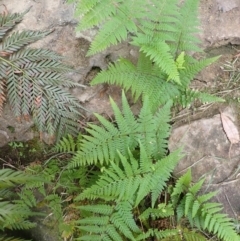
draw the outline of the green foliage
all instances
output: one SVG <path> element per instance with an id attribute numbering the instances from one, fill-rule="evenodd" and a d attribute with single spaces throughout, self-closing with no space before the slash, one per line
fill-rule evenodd
<path id="1" fill-rule="evenodd" d="M 5 236 L 1 237 L 0 235 L 0 241 L 28 241 L 30 240 L 26 240 L 24 239 L 25 240 L 21 239 L 12 237 L 7 237 Z"/>
<path id="2" fill-rule="evenodd" d="M 156 0 L 145 1 L 141 0 L 123 1 L 114 0 L 94 1 L 81 1 L 77 0 L 76 16 L 81 16 L 81 20 L 77 29 L 82 30 L 91 28 L 95 26 L 100 26 L 98 33 L 92 43 L 88 55 L 93 54 L 97 52 L 102 51 L 111 45 L 126 40 L 139 48 L 139 57 L 136 66 L 126 59 L 121 59 L 115 63 L 111 64 L 107 70 L 103 70 L 95 77 L 91 83 L 93 85 L 101 83 L 106 83 L 119 85 L 126 90 L 130 90 L 136 100 L 141 96 L 148 95 L 151 102 L 156 109 L 171 99 L 174 103 L 178 103 L 187 108 L 196 98 L 203 102 L 210 102 L 223 101 L 223 99 L 204 93 L 189 90 L 189 85 L 196 74 L 204 68 L 218 59 L 218 57 L 200 60 L 195 59 L 191 56 L 193 52 L 202 52 L 198 45 L 200 41 L 196 36 L 199 31 L 199 22 L 197 18 L 199 1 L 193 0 L 187 0 L 180 4 L 176 1 Z"/>
<path id="3" fill-rule="evenodd" d="M 169 136 L 170 128 L 169 121 L 170 123 L 170 109 L 171 103 L 169 102 L 155 114 L 151 111 L 152 107 L 147 97 L 146 97 L 142 108 L 137 119 L 135 118 L 126 99 L 124 92 L 122 94 L 122 113 L 120 110 L 112 99 L 110 99 L 116 121 L 112 123 L 98 114 L 96 116 L 101 124 L 102 126 L 91 124 L 89 126 L 86 130 L 90 135 L 83 135 L 80 141 L 81 149 L 78 151 L 70 164 L 71 167 L 88 164 L 92 164 L 101 163 L 99 164 L 107 163 L 111 160 L 119 159 L 118 150 L 123 156 L 128 156 L 129 150 L 132 151 L 138 146 L 138 140 L 145 147 L 148 155 L 158 158 L 165 156 L 167 146 L 167 142 L 166 138 Z"/>
<path id="4" fill-rule="evenodd" d="M 216 234 L 218 238 L 225 241 L 240 240 L 240 238 L 234 229 L 233 220 L 225 214 L 219 213 L 223 209 L 222 204 L 211 202 L 208 201 L 217 194 L 213 192 L 201 195 L 198 193 L 203 184 L 204 180 L 205 179 L 201 179 L 200 181 L 193 185 L 190 184 L 191 180 L 191 173 L 189 170 L 185 175 L 180 178 L 175 187 L 172 194 L 172 197 L 174 201 L 178 200 L 183 191 L 185 192 L 185 196 L 181 200 L 177 206 L 177 219 L 179 220 L 184 217 L 187 217 L 191 225 L 196 227 L 200 230 L 206 230 L 210 233 Z"/>
<path id="5" fill-rule="evenodd" d="M 138 115 L 134 115 L 123 91 L 122 94 L 122 111 L 112 99 L 110 99 L 115 119 L 112 123 L 96 113 L 100 125 L 88 124 L 85 135 L 79 135 L 76 139 L 69 135 L 65 136 L 54 148 L 67 158 L 67 163 L 56 158 L 50 159 L 43 165 L 37 165 L 29 168 L 30 173 L 43 175 L 44 181 L 29 182 L 20 194 L 21 200 L 15 204 L 25 204 L 27 208 L 41 205 L 50 207 L 62 238 L 69 239 L 77 228 L 76 240 L 107 240 L 111 241 L 138 240 L 176 240 L 197 241 L 207 240 L 204 233 L 210 233 L 225 241 L 240 240 L 236 233 L 231 219 L 220 213 L 223 207 L 219 204 L 209 201 L 217 193 L 198 194 L 205 180 L 192 185 L 189 171 L 170 186 L 171 174 L 181 157 L 181 150 L 168 154 L 168 139 L 170 134 L 171 108 L 173 103 L 179 103 L 186 107 L 197 98 L 204 102 L 222 101 L 222 99 L 203 93 L 190 90 L 189 86 L 194 76 L 206 66 L 214 62 L 217 58 L 197 60 L 190 56 L 192 51 L 199 51 L 198 40 L 194 34 L 198 33 L 196 16 L 199 1 L 187 0 L 179 5 L 179 1 L 153 0 L 148 1 L 138 0 L 127 1 L 113 0 L 82 0 L 77 2 L 76 15 L 83 15 L 79 28 L 85 29 L 100 25 L 100 29 L 90 48 L 89 54 L 93 54 L 126 39 L 139 48 L 139 57 L 136 66 L 127 59 L 121 59 L 102 72 L 94 79 L 93 84 L 102 83 L 118 84 L 126 90 L 131 90 L 136 101 L 142 95 L 142 107 Z M 50 131 L 60 124 L 53 116 L 54 109 L 41 91 L 41 96 L 37 95 L 33 99 L 38 108 L 32 109 L 33 117 L 45 120 L 44 124 Z M 50 66 L 54 71 L 60 68 L 64 71 L 68 69 L 51 62 L 54 58 L 49 60 L 32 58 L 27 63 L 21 62 L 14 74 L 25 77 L 31 67 L 43 69 Z M 44 74 L 40 74 L 42 88 L 51 96 L 55 96 L 59 103 L 58 108 L 63 102 L 74 115 L 77 105 L 54 86 L 59 84 L 55 78 L 53 86 L 45 85 Z M 31 40 L 31 33 L 13 36 L 5 44 L 6 49 L 15 41 L 16 51 Z M 1 68 L 6 71 L 11 58 L 6 50 L 6 55 Z M 170 220 L 169 224 L 162 229 L 155 224 L 162 220 Z M 20 101 L 19 115 L 23 115 L 28 108 Z M 36 190 L 43 195 L 43 199 L 39 202 L 32 193 Z M 40 105 L 48 109 L 47 115 L 41 110 Z M 65 117 L 70 114 L 66 111 L 61 115 Z M 47 190 L 44 182 L 50 182 Z M 33 33 L 33 38 L 39 35 L 41 33 Z M 26 42 L 20 40 L 26 37 Z M 23 65 L 26 69 L 20 71 Z M 2 84 L 0 90 L 5 90 Z"/>
<path id="6" fill-rule="evenodd" d="M 102 173 L 99 177 L 97 183 L 86 189 L 77 197 L 76 201 L 88 199 L 91 200 L 95 200 L 95 205 L 79 206 L 78 209 L 87 212 L 87 216 L 77 221 L 78 228 L 81 230 L 83 235 L 78 240 L 89 240 L 89 234 L 93 232 L 92 240 L 124 240 L 122 237 L 132 240 L 135 240 L 136 235 L 142 232 L 138 226 L 134 217 L 133 212 L 148 195 L 151 194 L 151 199 L 152 207 L 155 205 L 156 201 L 160 194 L 166 186 L 166 182 L 169 178 L 171 173 L 179 159 L 180 155 L 179 151 L 176 152 L 164 158 L 154 162 L 149 156 L 146 149 L 140 144 L 140 155 L 139 160 L 134 158 L 133 154 L 129 153 L 129 159 L 119 153 L 120 161 L 117 166 L 112 160 L 109 168 L 103 168 Z"/>
<path id="7" fill-rule="evenodd" d="M 85 172 L 69 179 L 76 180 L 83 174 L 86 179 L 85 185 L 80 181 L 85 187 L 75 189 L 78 194 L 74 200 L 74 206 L 80 215 L 73 224 L 78 231 L 76 240 L 117 240 L 121 241 L 128 240 L 150 240 L 148 239 L 171 241 L 171 240 L 204 241 L 208 240 L 206 234 L 216 235 L 221 241 L 240 240 L 234 229 L 234 223 L 225 214 L 221 214 L 222 205 L 208 201 L 217 193 L 214 192 L 200 195 L 199 191 L 203 185 L 204 179 L 193 185 L 190 171 L 178 179 L 172 188 L 168 183 L 171 174 L 181 156 L 180 150 L 166 155 L 166 152 L 156 153 L 163 144 L 160 138 L 167 139 L 169 134 L 169 116 L 171 104 L 169 103 L 155 113 L 146 96 L 138 118 L 133 115 L 123 92 L 122 105 L 122 112 L 111 99 L 111 103 L 115 116 L 115 123 L 111 123 L 99 115 L 97 116 L 103 126 L 91 125 L 87 129 L 88 135 L 83 135 L 79 142 L 78 138 L 74 141 L 70 135 L 57 145 L 59 150 L 69 151 L 78 143 L 79 145 L 72 162 L 80 162 L 76 165 L 69 164 L 71 168 L 66 170 L 75 172 L 85 168 Z M 118 135 L 122 138 L 126 136 L 130 139 L 134 132 L 139 134 L 134 137 L 135 144 L 130 146 L 128 139 L 123 140 L 128 145 L 121 143 L 116 146 L 115 142 L 119 144 Z M 170 224 L 163 229 L 154 228 L 154 221 L 169 220 Z M 112 146 L 106 141 L 103 145 L 108 147 L 102 151 L 100 145 L 106 138 L 112 141 Z M 95 179 L 90 175 L 89 168 L 97 170 L 94 174 Z M 86 145 L 91 147 L 84 156 Z M 59 203 L 51 205 L 60 208 Z M 169 198 L 161 199 L 162 195 Z M 139 129 L 134 129 L 139 126 L 144 125 Z M 156 134 L 161 130 L 162 135 Z M 82 162 L 79 160 L 87 160 Z"/>
<path id="8" fill-rule="evenodd" d="M 20 195 L 21 201 L 28 205 L 28 206 L 37 210 L 38 208 L 48 211 L 43 214 L 45 215 L 44 224 L 59 231 L 59 235 L 63 240 L 72 237 L 75 230 L 75 220 L 79 217 L 79 213 L 74 209 L 73 198 L 75 195 L 96 181 L 98 171 L 94 170 L 91 170 L 87 167 L 82 167 L 78 169 L 67 169 L 66 166 L 67 158 L 65 150 L 61 155 L 65 158 L 52 158 L 46 161 L 43 165 L 41 164 L 32 165 L 27 168 L 27 172 L 33 175 L 39 175 L 43 178 L 41 181 L 32 183 L 30 182 L 23 188 Z M 78 139 L 75 139 L 70 135 L 66 138 L 64 138 L 65 142 L 61 142 L 58 144 L 64 143 L 65 146 L 67 139 L 71 144 Z M 67 143 L 67 147 L 71 146 Z M 38 200 L 35 195 L 37 193 Z"/>
<path id="9" fill-rule="evenodd" d="M 27 183 L 33 183 L 43 180 L 38 176 L 33 176 L 25 173 L 21 171 L 15 171 L 11 169 L 2 169 L 0 172 L 0 231 L 11 230 L 15 230 L 30 229 L 36 225 L 28 220 L 31 216 L 38 214 L 31 210 L 29 205 L 22 200 L 20 200 L 17 194 L 14 190 L 15 188 L 19 188 Z M 19 239 L 3 237 L 0 234 L 0 239 L 12 241 L 16 240 L 22 241 Z"/>
<path id="10" fill-rule="evenodd" d="M 54 151 L 58 152 L 62 152 L 75 153 L 75 151 L 81 150 L 80 149 L 81 144 L 82 136 L 80 133 L 77 137 L 77 140 L 75 140 L 75 139 L 72 135 L 68 134 L 68 135 L 62 138 L 55 146 L 53 150 Z"/>
<path id="11" fill-rule="evenodd" d="M 136 101 L 141 95 L 144 97 L 148 94 L 149 100 L 156 109 L 171 99 L 176 105 L 178 103 L 185 107 L 191 104 L 196 98 L 204 102 L 212 102 L 223 101 L 223 99 L 213 96 L 209 94 L 190 90 L 188 86 L 195 75 L 205 67 L 216 60 L 216 58 L 214 58 L 198 61 L 192 59 L 186 60 L 184 65 L 185 67 L 180 70 L 181 86 L 175 84 L 170 81 L 166 81 L 166 77 L 156 65 L 147 57 L 143 54 L 140 54 L 136 67 L 131 61 L 122 58 L 115 63 L 110 65 L 108 69 L 102 71 L 95 77 L 91 83 L 92 85 L 103 83 L 115 84 L 120 86 L 126 90 L 130 90 Z"/>
<path id="12" fill-rule="evenodd" d="M 47 132 L 53 136 L 56 132 L 61 136 L 66 131 L 69 133 L 75 133 L 78 125 L 77 121 L 80 116 L 79 108 L 82 108 L 77 99 L 61 87 L 71 87 L 77 85 L 66 78 L 64 74 L 72 70 L 61 62 L 61 57 L 49 50 L 43 49 L 24 48 L 29 44 L 41 39 L 52 32 L 50 31 L 37 31 L 25 30 L 21 32 L 15 32 L 9 35 L 9 31 L 15 27 L 18 23 L 22 21 L 24 15 L 27 11 L 21 14 L 0 14 L 1 23 L 0 38 L 1 42 L 0 57 L 0 112 L 2 112 L 4 102 L 8 99 L 14 114 L 19 119 L 29 120 L 31 114 L 34 121 L 40 132 L 40 133 Z"/>

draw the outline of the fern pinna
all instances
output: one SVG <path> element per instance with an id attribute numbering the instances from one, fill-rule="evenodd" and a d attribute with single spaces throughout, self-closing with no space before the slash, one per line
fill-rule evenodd
<path id="1" fill-rule="evenodd" d="M 38 40 L 48 35 L 51 31 L 35 31 L 25 30 L 21 32 L 8 33 L 20 22 L 27 11 L 21 14 L 0 14 L 1 29 L 0 30 L 0 39 L 1 43 L 0 48 L 0 112 L 2 112 L 4 102 L 8 99 L 12 108 L 14 115 L 20 119 L 24 119 L 28 120 L 32 114 L 34 121 L 40 132 L 47 132 L 52 135 L 57 132 L 61 135 L 67 130 L 71 133 L 76 130 L 77 121 L 80 116 L 79 108 L 81 107 L 76 98 L 62 88 L 62 86 L 69 87 L 76 85 L 63 75 L 71 69 L 61 62 L 61 57 L 49 50 L 45 49 L 39 49 L 25 48 L 25 46 Z"/>

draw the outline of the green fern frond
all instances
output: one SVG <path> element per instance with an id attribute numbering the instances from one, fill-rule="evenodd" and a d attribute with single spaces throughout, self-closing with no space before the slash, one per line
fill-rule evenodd
<path id="1" fill-rule="evenodd" d="M 240 240 L 240 239 L 236 232 L 235 232 L 233 223 L 231 218 L 230 218 L 225 214 L 219 213 L 223 210 L 222 204 L 209 202 L 210 199 L 216 195 L 216 192 L 211 192 L 206 194 L 200 195 L 198 193 L 202 186 L 205 179 L 202 179 L 194 185 L 190 185 L 191 178 L 191 174 L 189 170 L 177 183 L 177 185 L 173 191 L 171 199 L 172 198 L 175 204 L 177 203 L 175 198 L 179 196 L 181 191 L 184 190 L 184 197 L 177 206 L 177 219 L 179 220 L 184 217 L 187 217 L 192 227 L 196 227 L 200 230 L 205 230 L 216 235 L 220 239 L 225 241 L 236 240 Z"/>
<path id="2" fill-rule="evenodd" d="M 4 229 L 19 230 L 25 230 L 30 229 L 36 227 L 36 223 L 31 222 L 27 220 L 24 219 L 28 218 L 34 215 L 34 213 L 30 211 L 28 211 L 28 212 L 20 218 L 21 212 L 20 214 L 16 212 L 15 215 L 16 213 L 17 218 L 13 217 L 15 216 L 11 216 L 6 220 L 5 221 L 3 227 Z M 14 211 L 16 211 L 15 209 Z"/>
<path id="3" fill-rule="evenodd" d="M 39 179 L 38 177 L 33 177 L 26 175 L 26 173 L 19 171 L 15 171 L 11 169 L 1 169 L 0 172 L 0 189 L 16 186 L 14 185 L 19 184 L 23 184 L 28 181 L 40 180 Z"/>
<path id="4" fill-rule="evenodd" d="M 165 77 L 167 76 L 163 76 L 159 67 L 153 65 L 150 59 L 144 54 L 140 54 L 137 66 L 134 66 L 130 61 L 125 59 L 121 59 L 116 63 L 114 65 L 110 65 L 109 69 L 105 70 L 101 72 L 95 77 L 91 83 L 93 85 L 101 83 L 117 84 L 126 90 L 130 90 L 134 97 L 135 101 L 142 95 L 143 97 L 148 96 L 150 102 L 152 103 L 153 109 L 158 109 L 158 107 L 164 104 L 170 100 L 174 100 L 180 93 L 178 87 L 170 82 L 166 82 Z"/>
<path id="5" fill-rule="evenodd" d="M 20 171 L 16 171 L 9 169 L 2 169 L 0 172 L 0 229 L 4 231 L 6 229 L 28 229 L 34 227 L 35 225 L 34 223 L 27 220 L 30 216 L 37 215 L 39 214 L 34 212 L 30 209 L 36 202 L 36 201 L 32 192 L 26 192 L 25 198 L 20 194 L 18 197 L 15 192 L 13 192 L 8 188 L 14 187 L 20 185 L 22 186 L 27 183 L 32 183 L 30 184 L 41 182 L 43 183 L 43 179 L 38 175 L 34 176 Z M 20 196 L 23 199 L 19 199 Z"/>
<path id="6" fill-rule="evenodd" d="M 150 192 L 152 195 L 152 206 L 154 206 L 155 202 L 165 186 L 166 182 L 169 178 L 171 173 L 178 161 L 180 155 L 179 151 L 175 152 L 153 164 L 151 159 L 146 155 L 146 151 L 140 143 L 140 165 L 137 160 L 130 154 L 130 161 L 125 157 L 119 153 L 120 161 L 122 168 L 118 165 L 113 162 L 110 163 L 111 169 L 104 168 L 103 173 L 100 177 L 96 184 L 84 190 L 77 198 L 77 200 L 83 200 L 87 198 L 93 200 L 100 198 L 108 201 L 113 200 L 134 200 L 134 206 L 137 206 Z M 124 186 L 126 188 L 121 188 Z"/>
<path id="7" fill-rule="evenodd" d="M 115 7 L 113 2 L 112 4 L 111 1 L 105 0 L 100 2 L 98 1 L 81 1 L 78 6 L 78 8 L 75 13 L 76 16 L 84 13 L 84 17 L 78 26 L 77 29 L 79 31 L 91 28 L 98 25 L 98 24 L 111 17 L 111 16 L 116 14 L 117 8 L 117 4 Z M 78 9 L 82 12 L 80 13 L 79 11 L 78 13 Z"/>
<path id="8" fill-rule="evenodd" d="M 0 201 L 0 211 L 1 209 L 0 218 L 0 229 L 3 230 L 7 228 L 8 229 L 27 229 L 31 228 L 35 226 L 35 224 L 31 222 L 26 220 L 26 219 L 34 214 L 26 205 L 15 203 L 8 201 Z"/>
<path id="9" fill-rule="evenodd" d="M 94 1 L 90 3 L 80 2 L 77 8 L 76 13 L 83 16 L 82 20 L 78 27 L 79 30 L 93 27 L 94 26 L 102 25 L 101 31 L 97 35 L 91 44 L 90 49 L 88 52 L 88 56 L 98 52 L 103 50 L 113 44 L 113 45 L 127 39 L 129 31 L 133 33 L 137 31 L 137 27 L 135 23 L 136 14 L 139 15 L 143 10 L 142 6 L 141 1 L 138 0 L 121 2 L 115 1 L 103 0 L 105 1 L 98 2 Z M 140 13 L 137 12 L 140 11 Z"/>
<path id="10" fill-rule="evenodd" d="M 94 6 L 95 5 L 100 1 L 98 0 L 85 0 L 78 2 L 78 3 L 76 7 L 76 16 L 80 16 L 83 13 L 85 13 L 92 9 Z M 69 3 L 71 3 L 75 1 L 76 0 L 68 0 Z"/>
<path id="11" fill-rule="evenodd" d="M 188 228 L 184 228 L 182 231 L 182 235 L 186 241 L 206 241 L 208 240 L 203 234 L 199 233 L 195 232 L 197 231 L 186 229 Z"/>
<path id="12" fill-rule="evenodd" d="M 199 28 L 200 24 L 199 23 L 199 19 L 195 16 L 198 16 L 198 9 L 199 1 L 193 0 L 187 0 L 180 6 L 179 11 L 178 20 L 175 24 L 176 32 L 173 32 L 173 36 L 176 40 L 174 42 L 170 42 L 171 49 L 175 56 L 179 55 L 182 51 L 186 51 L 188 52 L 192 51 L 196 52 L 200 52 L 202 51 L 200 47 L 199 46 L 200 41 L 198 37 L 196 37 L 196 34 L 200 32 Z"/>
<path id="13" fill-rule="evenodd" d="M 91 45 L 87 55 L 88 56 L 92 55 L 96 53 L 104 50 L 108 47 L 112 45 L 115 45 L 120 42 L 127 39 L 128 35 L 128 32 L 134 32 L 136 31 L 136 27 L 134 23 L 131 19 L 133 13 L 129 13 L 127 17 L 124 13 L 122 17 L 119 13 L 119 15 L 106 23 L 102 30 L 95 38 Z"/>
<path id="14" fill-rule="evenodd" d="M 143 106 L 138 119 L 134 118 L 124 93 L 122 95 L 123 111 L 123 115 L 113 100 L 110 101 L 116 118 L 116 125 L 115 125 L 99 115 L 95 114 L 102 125 L 102 127 L 96 125 L 90 124 L 86 131 L 91 135 L 83 135 L 83 139 L 81 142 L 81 150 L 77 152 L 69 167 L 73 167 L 81 165 L 96 163 L 109 163 L 109 160 L 119 159 L 117 152 L 118 149 L 123 156 L 128 156 L 128 148 L 131 152 L 138 144 L 138 139 L 144 146 L 146 143 L 147 153 L 155 157 L 162 157 L 165 155 L 167 143 L 165 139 L 168 137 L 170 130 L 170 125 L 166 123 L 170 120 L 170 111 L 171 103 L 169 102 L 164 108 L 154 115 L 152 114 L 150 101 L 144 101 Z"/>
<path id="15" fill-rule="evenodd" d="M 108 69 L 100 72 L 91 82 L 92 85 L 103 83 L 116 84 L 122 87 L 126 90 L 130 90 L 136 101 L 141 95 L 144 97 L 148 95 L 150 101 L 155 109 L 170 100 L 172 100 L 176 103 L 180 104 L 185 107 L 189 106 L 193 101 L 197 99 L 204 103 L 209 102 L 223 102 L 223 99 L 206 93 L 190 90 L 188 86 L 196 74 L 205 67 L 218 59 L 214 58 L 197 61 L 189 57 L 184 58 L 184 68 L 179 69 L 179 65 L 175 65 L 179 70 L 180 79 L 182 86 L 175 85 L 169 81 L 168 82 L 158 66 L 152 64 L 152 61 L 144 54 L 140 54 L 137 65 L 135 67 L 129 60 L 121 59 L 114 64 L 111 64 Z"/>

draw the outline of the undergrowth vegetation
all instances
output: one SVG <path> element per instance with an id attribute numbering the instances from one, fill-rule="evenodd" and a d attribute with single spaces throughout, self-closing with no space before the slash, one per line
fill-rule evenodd
<path id="1" fill-rule="evenodd" d="M 223 101 L 222 99 L 212 95 L 191 90 L 190 84 L 195 75 L 218 58 L 197 59 L 191 54 L 202 50 L 197 46 L 199 42 L 195 34 L 199 32 L 197 18 L 198 0 L 187 0 L 179 5 L 177 0 L 170 1 L 162 0 L 133 0 L 129 1 L 111 0 L 82 0 L 76 1 L 76 15 L 81 17 L 79 30 L 88 29 L 95 26 L 99 27 L 99 32 L 92 43 L 88 55 L 94 54 L 124 40 L 139 48 L 139 57 L 136 65 L 122 58 L 97 75 L 91 84 L 107 83 L 120 85 L 123 89 L 121 109 L 110 97 L 114 118 L 113 122 L 96 113 L 98 124 L 89 123 L 84 133 L 80 134 L 76 138 L 68 134 L 54 147 L 57 154 L 44 163 L 30 165 L 25 171 L 29 176 L 41 175 L 39 180 L 25 180 L 26 184 L 19 191 L 21 208 L 26 206 L 27 210 L 34 207 L 47 207 L 54 219 L 62 240 L 120 241 L 131 240 L 168 240 L 201 241 L 213 238 L 226 241 L 236 241 L 240 238 L 234 229 L 233 220 L 221 213 L 222 204 L 211 202 L 211 198 L 215 196 L 216 192 L 200 193 L 204 178 L 193 184 L 190 170 L 177 180 L 172 177 L 173 170 L 182 157 L 181 149 L 168 153 L 168 140 L 171 130 L 171 109 L 174 104 L 188 105 L 197 98 L 204 102 Z M 125 94 L 129 89 L 135 100 L 141 99 L 142 107 L 138 114 L 133 113 Z M 48 108 L 50 104 L 44 104 L 44 94 L 49 89 L 41 85 L 43 89 L 41 96 L 35 95 L 32 100 L 43 105 L 47 114 L 51 116 L 52 112 Z M 59 82 L 55 82 L 56 88 L 49 87 L 53 92 L 51 96 L 58 96 Z M 4 228 L 11 229 L 13 224 L 8 224 L 8 216 L 3 221 L 7 223 Z M 71 113 L 75 113 L 73 107 L 63 105 L 63 113 L 66 106 Z M 54 130 L 55 124 L 50 116 L 50 130 Z M 22 217 L 17 212 L 17 218 L 28 218 L 28 215 Z M 1 64 L 5 66 L 8 62 L 4 59 Z M 25 70 L 21 70 L 21 76 L 25 76 Z M 41 193 L 40 198 L 36 198 L 36 193 Z M 62 74 L 55 79 L 62 79 Z M 23 102 L 20 106 L 27 107 Z M 42 60 L 37 60 L 37 66 Z M 40 111 L 38 104 L 36 112 Z M 48 126 L 48 119 L 44 123 Z M 0 187 L 4 180 L 0 180 Z"/>

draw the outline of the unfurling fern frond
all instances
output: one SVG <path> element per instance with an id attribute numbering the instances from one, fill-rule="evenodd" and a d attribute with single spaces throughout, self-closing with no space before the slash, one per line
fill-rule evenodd
<path id="1" fill-rule="evenodd" d="M 215 192 L 211 192 L 206 194 L 200 195 L 198 193 L 203 184 L 204 179 L 202 179 L 191 187 L 190 181 L 191 177 L 191 173 L 189 170 L 184 176 L 179 179 L 176 184 L 171 197 L 177 209 L 177 214 L 178 220 L 184 217 L 188 219 L 192 227 L 196 227 L 200 230 L 205 230 L 216 235 L 220 239 L 226 241 L 236 241 L 240 240 L 240 238 L 237 234 L 234 229 L 233 220 L 225 214 L 219 213 L 223 209 L 222 204 L 211 202 L 208 201 L 217 194 Z M 185 195 L 178 204 L 176 200 L 179 200 L 179 194 L 185 189 Z"/>
<path id="2" fill-rule="evenodd" d="M 102 126 L 90 124 L 86 131 L 91 135 L 83 135 L 83 138 L 81 142 L 81 149 L 78 151 L 70 164 L 71 167 L 88 164 L 99 163 L 107 163 L 111 160 L 119 159 L 117 152 L 118 150 L 123 156 L 128 156 L 129 150 L 132 151 L 138 146 L 138 141 L 139 141 L 146 146 L 148 155 L 158 158 L 165 156 L 167 146 L 167 142 L 166 138 L 168 137 L 170 130 L 170 126 L 168 123 L 170 120 L 170 112 L 171 102 L 167 103 L 164 107 L 155 114 L 151 110 L 152 107 L 146 96 L 146 98 L 143 104 L 142 110 L 140 111 L 139 118 L 135 118 L 130 108 L 124 93 L 123 91 L 122 98 L 122 113 L 115 103 L 111 98 L 111 103 L 114 114 L 116 118 L 116 124 L 112 123 L 103 117 L 97 114 L 96 115 Z"/>
<path id="3" fill-rule="evenodd" d="M 60 62 L 61 57 L 49 50 L 39 49 L 27 49 L 25 46 L 38 40 L 49 34 L 52 31 L 33 31 L 27 30 L 4 36 L 1 40 L 0 55 L 0 110 L 2 112 L 3 104 L 7 98 L 12 108 L 13 112 L 16 117 L 28 120 L 32 114 L 35 123 L 41 133 L 46 132 L 53 136 L 57 133 L 59 137 L 67 131 L 72 134 L 77 131 L 78 120 L 81 115 L 79 111 L 82 107 L 79 103 L 77 99 L 61 87 L 72 87 L 77 85 L 63 75 L 72 69 Z M 1 14 L 3 29 L 6 24 L 6 31 L 10 29 L 18 23 L 22 18 L 24 14 L 17 14 L 11 15 Z"/>

